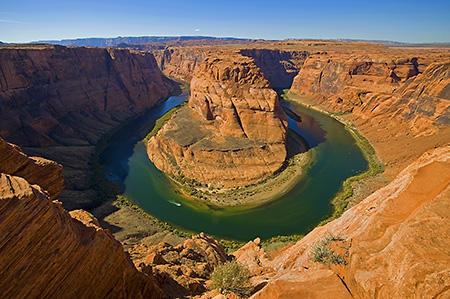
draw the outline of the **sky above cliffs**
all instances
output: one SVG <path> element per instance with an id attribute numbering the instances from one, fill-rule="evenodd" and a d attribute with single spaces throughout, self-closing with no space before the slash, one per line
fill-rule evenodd
<path id="1" fill-rule="evenodd" d="M 39 40 L 83 38 L 89 37 L 144 36 L 158 35 L 163 36 L 202 35 L 207 36 L 274 39 L 296 38 L 389 40 L 405 42 L 450 42 L 450 0 L 394 0 L 362 1 L 358 0 L 284 1 L 269 1 L 265 0 L 251 1 L 192 1 L 170 0 L 166 1 L 136 0 L 119 1 L 113 0 L 79 0 L 75 1 L 31 0 L 3 1 L 0 10 L 0 42 L 27 42 Z"/>

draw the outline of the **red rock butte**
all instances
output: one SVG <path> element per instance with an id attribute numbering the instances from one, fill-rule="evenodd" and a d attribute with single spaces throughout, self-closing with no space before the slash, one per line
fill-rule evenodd
<path id="1" fill-rule="evenodd" d="M 191 83 L 191 93 L 188 106 L 178 111 L 166 125 L 148 143 L 148 155 L 155 165 L 161 170 L 176 176 L 182 175 L 190 179 L 220 187 L 242 186 L 260 181 L 280 170 L 286 158 L 287 118 L 279 103 L 278 96 L 252 58 L 246 57 L 237 53 L 208 56 L 195 70 Z"/>

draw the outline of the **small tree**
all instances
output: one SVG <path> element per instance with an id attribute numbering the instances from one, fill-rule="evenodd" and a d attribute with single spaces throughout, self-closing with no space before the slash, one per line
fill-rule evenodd
<path id="1" fill-rule="evenodd" d="M 221 293 L 225 295 L 232 292 L 239 295 L 243 296 L 247 294 L 247 287 L 250 277 L 250 272 L 247 267 L 239 263 L 235 260 L 233 260 L 217 267 L 215 269 L 212 274 L 211 279 L 212 280 L 211 289 L 217 289 Z"/>

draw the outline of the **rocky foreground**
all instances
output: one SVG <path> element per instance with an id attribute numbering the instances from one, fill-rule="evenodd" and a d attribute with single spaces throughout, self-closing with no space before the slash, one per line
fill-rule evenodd
<path id="1" fill-rule="evenodd" d="M 103 298 L 107 297 L 122 298 L 165 298 L 164 294 L 149 276 L 137 271 L 124 251 L 122 246 L 108 230 L 103 230 L 93 216 L 86 211 L 78 210 L 69 213 L 63 209 L 60 202 L 51 200 L 63 189 L 61 170 L 61 166 L 55 163 L 37 163 L 35 158 L 28 158 L 16 147 L 1 140 L 2 146 L 0 150 L 0 157 L 14 156 L 21 159 L 24 171 L 20 173 L 16 171 L 16 164 L 10 159 L 1 163 L 2 167 L 0 177 L 0 251 L 0 297 L 5 298 Z M 49 193 L 40 187 L 48 184 L 48 172 L 58 179 L 52 187 L 60 186 Z"/>
<path id="2" fill-rule="evenodd" d="M 0 296 L 11 298 L 54 296 L 73 296 L 79 298 L 106 297 L 123 298 L 163 298 L 167 295 L 172 298 L 205 292 L 214 267 L 233 258 L 248 266 L 254 276 L 251 281 L 254 290 L 259 290 L 250 298 L 445 298 L 450 295 L 450 247 L 448 230 L 450 219 L 450 146 L 443 147 L 428 152 L 398 175 L 395 180 L 343 214 L 340 218 L 324 226 L 317 228 L 296 244 L 268 254 L 261 248 L 258 239 L 249 243 L 228 257 L 218 242 L 202 234 L 176 246 L 164 243 L 155 246 L 137 245 L 132 251 L 133 260 L 140 270 L 136 269 L 124 252 L 121 244 L 115 240 L 108 230 L 103 230 L 92 215 L 81 210 L 66 212 L 56 200 L 52 202 L 47 192 L 36 184 L 46 184 L 45 173 L 56 164 L 38 165 L 9 143 L 0 149 L 2 156 L 16 154 L 21 156 L 26 168 L 41 168 L 43 176 L 36 176 L 36 170 L 18 177 L 14 168 L 4 164 L 0 178 L 0 226 L 2 233 L 0 239 L 1 269 Z M 311 263 L 311 247 L 320 240 L 330 235 L 343 237 L 347 251 L 346 266 L 339 265 L 328 268 L 318 263 Z M 206 293 L 203 298 L 212 298 L 217 293 Z M 53 198 L 61 188 L 50 193 Z M 37 185 L 32 185 L 26 180 L 32 181 Z"/>
<path id="3" fill-rule="evenodd" d="M 284 164 L 286 157 L 287 118 L 279 103 L 276 92 L 271 89 L 268 81 L 252 59 L 236 53 L 208 56 L 196 69 L 191 82 L 191 91 L 188 106 L 178 111 L 166 125 L 148 143 L 147 152 L 154 165 L 164 172 L 177 176 L 182 176 L 215 187 L 235 187 L 255 183 L 277 172 Z"/>
<path id="4" fill-rule="evenodd" d="M 446 298 L 450 297 L 450 215 L 450 146 L 429 151 L 401 172 L 390 184 L 374 193 L 359 204 L 345 212 L 340 218 L 326 225 L 317 228 L 296 244 L 283 249 L 271 258 L 253 241 L 234 253 L 238 260 L 250 267 L 255 274 L 254 283 L 265 281 L 268 285 L 250 298 L 418 298 Z M 328 268 L 319 263 L 313 264 L 310 259 L 312 246 L 320 240 L 330 235 L 340 236 L 345 240 L 348 253 L 346 266 L 339 265 Z M 348 289 L 337 276 L 343 277 Z"/>

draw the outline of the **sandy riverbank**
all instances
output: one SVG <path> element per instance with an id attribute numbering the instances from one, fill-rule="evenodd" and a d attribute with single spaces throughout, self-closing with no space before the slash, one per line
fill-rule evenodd
<path id="1" fill-rule="evenodd" d="M 314 150 L 310 150 L 295 155 L 288 160 L 285 167 L 278 173 L 258 183 L 242 187 L 228 188 L 218 188 L 198 187 L 191 184 L 182 184 L 172 178 L 175 187 L 186 196 L 192 199 L 201 201 L 214 208 L 223 208 L 240 206 L 249 208 L 262 205 L 279 197 L 288 191 L 300 180 L 314 161 Z"/>

